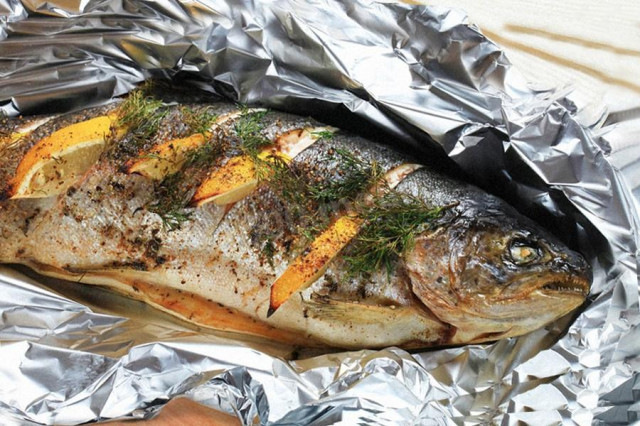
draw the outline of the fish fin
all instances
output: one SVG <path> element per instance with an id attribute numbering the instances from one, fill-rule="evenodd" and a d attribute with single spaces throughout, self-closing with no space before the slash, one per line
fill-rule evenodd
<path id="1" fill-rule="evenodd" d="M 189 323 L 208 328 L 228 332 L 235 332 L 264 338 L 291 345 L 303 345 L 307 347 L 325 347 L 329 345 L 318 341 L 307 335 L 275 327 L 255 317 L 250 316 L 235 309 L 210 300 L 188 291 L 183 291 L 167 286 L 152 284 L 135 276 L 137 271 L 117 268 L 82 271 L 71 271 L 35 262 L 25 262 L 25 265 L 43 275 L 75 282 L 103 286 L 124 295 L 144 302 L 162 311 L 170 314 Z"/>

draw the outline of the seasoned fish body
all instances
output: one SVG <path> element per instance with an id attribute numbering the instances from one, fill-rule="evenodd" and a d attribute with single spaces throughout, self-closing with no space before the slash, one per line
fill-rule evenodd
<path id="1" fill-rule="evenodd" d="M 590 270 L 584 259 L 498 198 L 424 167 L 406 167 L 412 160 L 385 147 L 307 119 L 282 113 L 239 110 L 231 104 L 192 105 L 190 111 L 206 111 L 208 130 L 195 138 L 182 106 L 164 106 L 155 129 L 141 139 L 133 125 L 112 119 L 121 129 L 103 137 L 99 159 L 75 177 L 69 177 L 65 158 L 55 160 L 28 188 L 46 187 L 46 196 L 30 189 L 18 198 L 16 188 L 27 188 L 16 176 L 19 165 L 60 128 L 119 111 L 119 104 L 54 118 L 0 146 L 0 192 L 0 262 L 27 265 L 42 274 L 109 287 L 202 326 L 251 334 L 300 345 L 325 345 L 348 348 L 399 346 L 409 348 L 478 342 L 519 335 L 541 327 L 581 305 L 589 290 Z M 358 253 L 359 237 L 376 218 L 361 215 L 391 193 L 438 211 L 428 223 L 420 224 L 403 250 L 377 268 L 353 272 Z M 301 185 L 299 193 L 290 194 L 290 175 L 276 175 L 270 167 L 277 163 Z M 216 142 L 204 163 L 192 155 L 212 140 Z M 273 285 L 279 281 L 287 290 L 282 303 L 275 306 Z M 273 142 L 252 152 L 246 147 L 250 138 Z M 369 172 L 372 168 L 379 172 L 369 183 L 351 172 Z M 298 283 L 294 265 L 310 274 Z M 58 186 L 43 184 L 51 173 Z M 176 194 L 188 201 L 175 204 Z M 343 232 L 337 227 L 344 222 L 348 225 Z M 284 275 L 294 277 L 285 283 Z"/>

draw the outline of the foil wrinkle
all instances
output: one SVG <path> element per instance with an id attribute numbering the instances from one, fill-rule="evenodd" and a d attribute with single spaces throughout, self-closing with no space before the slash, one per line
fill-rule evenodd
<path id="1" fill-rule="evenodd" d="M 250 425 L 406 424 L 443 425 L 468 424 L 627 424 L 638 420 L 640 353 L 638 274 L 640 120 L 635 116 L 613 123 L 602 113 L 588 117 L 567 91 L 531 89 L 500 48 L 488 39 L 460 11 L 434 7 L 387 4 L 364 0 L 273 0 L 137 1 L 0 0 L 0 110 L 8 116 L 61 113 L 107 102 L 148 78 L 170 78 L 241 102 L 326 118 L 335 117 L 337 125 L 381 135 L 380 139 L 427 159 L 433 151 L 444 152 L 478 183 L 549 224 L 564 239 L 576 245 L 591 261 L 595 277 L 589 301 L 583 311 L 522 337 L 486 344 L 411 353 L 396 348 L 295 356 L 289 348 L 208 333 L 172 321 L 100 289 L 89 293 L 71 284 L 31 277 L 26 270 L 0 268 L 0 359 L 0 417 L 5 424 L 75 424 L 119 418 L 152 417 L 169 399 L 184 396 L 235 415 Z"/>

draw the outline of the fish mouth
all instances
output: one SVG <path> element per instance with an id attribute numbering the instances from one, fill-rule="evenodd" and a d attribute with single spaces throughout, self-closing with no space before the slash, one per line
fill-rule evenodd
<path id="1" fill-rule="evenodd" d="M 548 296 L 561 295 L 574 295 L 583 298 L 588 295 L 590 287 L 588 280 L 579 277 L 571 276 L 564 276 L 562 277 L 554 277 L 553 279 L 545 281 L 536 289 L 538 292 Z"/>

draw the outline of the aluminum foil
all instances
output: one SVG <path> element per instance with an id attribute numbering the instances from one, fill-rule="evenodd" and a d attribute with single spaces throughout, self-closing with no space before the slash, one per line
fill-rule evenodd
<path id="1" fill-rule="evenodd" d="M 397 349 L 319 354 L 293 354 L 289 348 L 192 329 L 109 293 L 40 278 L 35 281 L 24 270 L 1 269 L 0 417 L 5 424 L 72 424 L 110 419 L 152 416 L 166 402 L 180 394 L 238 416 L 244 424 L 294 425 L 357 424 L 625 424 L 638 420 L 640 392 L 640 315 L 638 301 L 638 247 L 640 179 L 640 121 L 631 117 L 620 123 L 608 123 L 604 112 L 594 115 L 572 101 L 571 92 L 531 89 L 499 48 L 468 23 L 463 12 L 441 8 L 378 3 L 361 0 L 327 1 L 158 0 L 154 1 L 0 0 L 0 108 L 8 115 L 61 112 L 105 102 L 150 77 L 170 78 L 244 102 L 309 114 L 364 132 L 425 157 L 443 150 L 476 181 L 541 220 L 588 256 L 594 267 L 594 284 L 588 305 L 578 314 L 518 339 L 413 354 Z"/>

